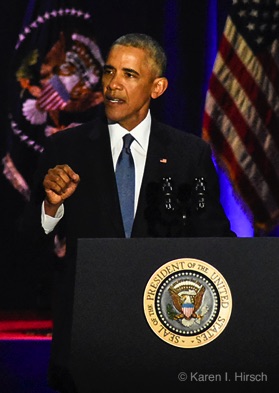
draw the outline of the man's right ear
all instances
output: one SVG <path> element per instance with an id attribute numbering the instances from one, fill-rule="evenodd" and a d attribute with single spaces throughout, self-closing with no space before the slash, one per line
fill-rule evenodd
<path id="1" fill-rule="evenodd" d="M 164 93 L 168 86 L 168 81 L 166 77 L 159 77 L 154 80 L 152 89 L 151 96 L 154 100 L 155 99 L 162 95 Z"/>

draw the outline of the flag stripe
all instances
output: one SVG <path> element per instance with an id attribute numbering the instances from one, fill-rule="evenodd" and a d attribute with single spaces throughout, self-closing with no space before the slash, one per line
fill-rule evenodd
<path id="1" fill-rule="evenodd" d="M 38 99 L 37 101 L 40 108 L 47 111 L 50 110 L 60 109 L 64 107 L 66 103 L 61 97 L 58 92 L 54 90 L 52 86 L 49 83 L 42 91 L 41 95 Z"/>
<path id="2" fill-rule="evenodd" d="M 266 53 L 262 54 L 259 54 L 258 59 L 263 69 L 263 71 L 266 76 L 271 82 L 277 95 L 279 94 L 279 45 L 278 40 L 276 40 L 271 47 L 270 54 L 268 57 Z M 278 104 L 278 100 L 277 98 L 277 102 Z"/>

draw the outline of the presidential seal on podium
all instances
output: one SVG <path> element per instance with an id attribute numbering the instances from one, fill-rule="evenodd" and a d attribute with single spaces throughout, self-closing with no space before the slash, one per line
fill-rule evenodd
<path id="1" fill-rule="evenodd" d="M 189 258 L 182 258 L 169 261 L 157 269 L 150 278 L 145 288 L 143 303 L 144 311 L 146 319 L 150 327 L 157 336 L 168 344 L 178 347 L 185 348 L 196 348 L 210 343 L 218 337 L 226 327 L 229 321 L 232 309 L 232 296 L 228 283 L 219 271 L 212 265 L 202 260 Z"/>

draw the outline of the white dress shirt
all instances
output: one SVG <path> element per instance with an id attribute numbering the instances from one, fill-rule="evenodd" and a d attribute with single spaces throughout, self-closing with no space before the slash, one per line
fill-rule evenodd
<path id="1" fill-rule="evenodd" d="M 148 111 L 146 118 L 132 130 L 130 132 L 135 139 L 131 145 L 131 152 L 134 160 L 135 168 L 135 199 L 134 203 L 135 209 L 134 214 L 136 211 L 145 165 L 150 134 L 151 118 L 150 111 Z M 123 146 L 123 136 L 129 132 L 117 123 L 112 124 L 108 124 L 114 169 L 115 170 L 118 158 Z M 44 203 L 42 205 L 41 222 L 46 234 L 50 233 L 52 231 L 64 214 L 64 205 L 60 206 L 54 218 L 45 214 Z"/>

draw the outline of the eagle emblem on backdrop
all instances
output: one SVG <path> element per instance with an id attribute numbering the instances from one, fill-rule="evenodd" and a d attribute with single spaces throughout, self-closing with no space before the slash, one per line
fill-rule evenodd
<path id="1" fill-rule="evenodd" d="M 102 106 L 103 98 L 100 84 L 103 62 L 102 54 L 94 36 L 94 29 L 92 17 L 89 12 L 79 8 L 73 8 L 59 6 L 59 0 L 56 7 L 49 9 L 42 9 L 50 6 L 41 2 L 41 9 L 34 7 L 32 17 L 28 11 L 29 19 L 24 21 L 22 30 L 19 35 L 15 46 L 15 50 L 11 73 L 11 90 L 9 94 L 9 139 L 6 154 L 2 160 L 4 174 L 15 190 L 19 192 L 25 200 L 29 200 L 30 184 L 39 156 L 43 151 L 46 138 L 57 132 L 82 123 L 94 117 Z"/>
<path id="2" fill-rule="evenodd" d="M 24 201 L 28 201 L 30 194 L 30 187 L 39 156 L 43 152 L 46 139 L 53 134 L 92 119 L 102 110 L 103 97 L 101 89 L 101 77 L 103 62 L 101 51 L 96 41 L 92 14 L 79 3 L 79 8 L 73 7 L 66 7 L 64 2 L 58 0 L 50 2 L 34 1 L 29 3 L 24 21 L 15 46 L 14 55 L 10 72 L 11 86 L 8 97 L 9 103 L 8 128 L 8 141 L 5 155 L 2 159 L 3 169 L 3 174 Z M 65 240 L 62 235 L 55 238 L 55 250 L 58 256 L 62 257 L 65 253 Z"/>

